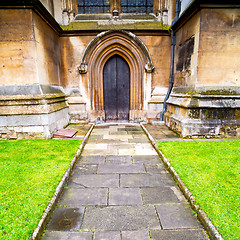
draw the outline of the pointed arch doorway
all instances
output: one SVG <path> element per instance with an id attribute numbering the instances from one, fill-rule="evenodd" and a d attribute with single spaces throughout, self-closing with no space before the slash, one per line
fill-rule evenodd
<path id="1" fill-rule="evenodd" d="M 105 119 L 106 121 L 117 120 L 129 120 L 130 100 L 130 69 L 128 64 L 124 58 L 117 54 L 115 54 L 109 58 L 106 62 L 104 66 L 103 73 L 103 83 L 104 101 Z"/>

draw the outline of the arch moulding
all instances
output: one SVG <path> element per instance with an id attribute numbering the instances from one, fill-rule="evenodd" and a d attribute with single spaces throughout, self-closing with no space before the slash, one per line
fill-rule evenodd
<path id="1" fill-rule="evenodd" d="M 103 69 L 106 62 L 113 55 L 117 54 L 124 58 L 128 64 L 130 69 L 130 109 L 129 120 L 138 120 L 142 119 L 147 106 L 146 101 L 150 98 L 151 86 L 151 77 L 154 67 L 148 50 L 144 43 L 136 36 L 130 32 L 122 31 L 107 31 L 97 35 L 88 45 L 83 55 L 79 70 L 80 74 L 84 74 L 83 78 L 88 81 L 90 101 L 91 119 L 94 120 L 99 117 L 105 119 L 104 107 L 103 78 Z"/>

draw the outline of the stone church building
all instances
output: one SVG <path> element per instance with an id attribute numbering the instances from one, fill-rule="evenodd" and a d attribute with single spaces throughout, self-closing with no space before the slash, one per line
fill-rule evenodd
<path id="1" fill-rule="evenodd" d="M 214 135 L 240 136 L 240 0 L 67 0 L 0 0 L 0 138 L 9 138 L 12 134 L 19 138 L 30 137 L 51 137 L 54 132 L 71 122 L 116 122 L 121 121 L 138 122 L 142 121 L 151 122 L 164 120 L 166 125 L 184 137 Z"/>

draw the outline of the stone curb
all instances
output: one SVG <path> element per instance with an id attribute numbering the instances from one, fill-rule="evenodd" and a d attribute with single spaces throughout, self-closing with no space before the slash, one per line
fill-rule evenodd
<path id="1" fill-rule="evenodd" d="M 159 149 L 156 142 L 142 123 L 140 123 L 140 125 L 146 134 L 150 141 L 153 146 L 162 160 L 166 168 L 172 176 L 178 185 L 185 197 L 189 202 L 193 210 L 196 212 L 199 219 L 202 224 L 208 233 L 211 239 L 214 240 L 224 240 L 223 238 L 211 221 L 207 216 L 207 215 L 204 211 L 200 209 L 200 206 L 195 204 L 195 199 L 194 197 L 189 190 L 185 185 L 177 173 L 171 165 L 167 158 L 165 156 Z"/>
<path id="2" fill-rule="evenodd" d="M 76 153 L 76 154 L 71 161 L 69 166 L 64 175 L 62 178 L 62 179 L 58 186 L 56 187 L 55 192 L 52 198 L 48 204 L 39 222 L 37 227 L 34 231 L 31 238 L 33 240 L 41 239 L 40 238 L 42 234 L 42 233 L 48 222 L 56 204 L 64 188 L 64 186 L 67 182 L 76 163 L 80 156 L 93 129 L 95 125 L 96 124 L 92 124 L 92 125 L 88 132 L 83 139 L 83 140 L 79 148 Z"/>

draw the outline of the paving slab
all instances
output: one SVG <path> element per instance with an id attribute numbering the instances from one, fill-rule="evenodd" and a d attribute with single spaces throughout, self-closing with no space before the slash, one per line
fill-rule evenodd
<path id="1" fill-rule="evenodd" d="M 162 175 L 158 174 L 152 174 L 154 175 L 146 174 L 121 174 L 120 177 L 120 187 L 149 187 L 168 186 L 173 186 L 175 185 L 174 182 L 167 179 Z"/>
<path id="2" fill-rule="evenodd" d="M 141 127 L 133 127 L 127 126 L 124 128 L 128 131 L 132 131 L 137 132 L 138 131 L 139 132 L 143 132 Z"/>
<path id="3" fill-rule="evenodd" d="M 95 135 L 97 134 L 93 135 L 91 133 L 89 140 L 92 139 L 90 140 L 94 140 L 103 139 L 103 135 Z"/>
<path id="4" fill-rule="evenodd" d="M 124 143 L 126 144 L 114 144 L 114 147 L 113 144 L 109 144 L 108 147 L 108 149 L 112 149 L 113 147 L 117 149 L 133 149 L 136 147 L 134 145 L 136 144 L 132 144 L 128 143 L 129 144 Z"/>
<path id="5" fill-rule="evenodd" d="M 90 188 L 91 187 L 95 188 L 108 187 L 119 187 L 119 175 L 117 174 L 105 174 L 101 175 L 97 174 L 89 174 L 86 178 L 86 175 L 81 175 L 75 176 L 77 175 L 72 176 L 71 180 L 70 181 L 76 184 L 78 184 L 86 188 Z"/>
<path id="6" fill-rule="evenodd" d="M 161 161 L 159 157 L 160 156 L 146 155 L 134 155 L 133 157 L 132 155 L 133 163 L 138 163 L 153 164 L 157 164 L 161 163 Z"/>
<path id="7" fill-rule="evenodd" d="M 75 239 L 84 240 L 92 240 L 92 232 L 71 232 L 53 231 L 46 231 L 46 233 L 44 237 L 43 236 L 43 240 L 77 240 Z"/>
<path id="8" fill-rule="evenodd" d="M 180 202 L 178 198 L 175 194 L 173 190 L 169 187 L 154 187 L 152 188 L 141 188 L 141 192 L 143 199 L 144 204 L 151 204 L 168 203 L 178 203 Z"/>
<path id="9" fill-rule="evenodd" d="M 87 144 L 84 149 L 86 150 L 87 149 L 102 149 L 107 150 L 108 145 L 106 144 Z"/>
<path id="10" fill-rule="evenodd" d="M 122 231 L 122 240 L 150 240 L 149 232 L 146 230 L 143 230 L 139 231 Z"/>
<path id="11" fill-rule="evenodd" d="M 76 166 L 72 174 L 72 175 L 77 174 L 75 175 L 86 174 L 96 174 L 97 172 L 98 165 L 93 165 L 87 164 L 83 165 L 85 164 L 81 165 L 80 164 Z"/>
<path id="12" fill-rule="evenodd" d="M 158 156 L 157 151 L 156 153 L 155 149 L 135 149 L 135 155 L 153 155 Z"/>
<path id="13" fill-rule="evenodd" d="M 136 153 L 135 154 L 135 149 L 118 149 L 118 155 L 135 155 Z"/>
<path id="14" fill-rule="evenodd" d="M 126 139 L 132 139 L 134 138 L 130 135 L 103 135 L 103 139 L 114 139 L 112 140 L 117 139 L 121 139 L 119 140 Z"/>
<path id="15" fill-rule="evenodd" d="M 123 240 L 121 239 L 121 235 L 120 231 L 116 231 L 100 232 L 96 231 L 94 234 L 94 236 L 93 240 Z"/>
<path id="16" fill-rule="evenodd" d="M 112 135 L 125 135 L 129 134 L 125 131 L 120 131 L 116 130 L 118 131 L 109 131 L 109 133 L 107 134 Z"/>
<path id="17" fill-rule="evenodd" d="M 146 138 L 136 138 L 132 139 L 129 139 L 129 143 L 147 143 L 150 141 Z"/>
<path id="18" fill-rule="evenodd" d="M 114 155 L 112 156 L 106 156 L 106 163 L 122 164 L 130 164 L 132 163 L 132 159 L 130 155 L 114 156 Z"/>
<path id="19" fill-rule="evenodd" d="M 81 225 L 85 208 L 86 207 L 73 208 L 69 208 L 63 207 L 65 208 L 56 208 L 52 217 L 48 225 L 48 230 L 53 231 L 75 231 L 79 230 Z"/>
<path id="20" fill-rule="evenodd" d="M 168 174 L 168 173 L 163 164 L 162 163 L 156 164 L 147 164 L 145 163 L 144 165 L 146 169 L 147 173 L 153 174 L 157 174 L 164 173 Z"/>
<path id="21" fill-rule="evenodd" d="M 100 139 L 95 141 L 98 143 L 105 143 L 113 145 L 118 144 L 126 144 L 124 145 L 128 144 L 131 139 L 130 140 L 126 139 Z M 115 147 L 114 145 L 113 147 Z"/>
<path id="22" fill-rule="evenodd" d="M 97 172 L 100 174 L 118 173 L 120 174 L 125 173 L 146 173 L 146 172 L 145 168 L 143 164 L 100 164 Z"/>
<path id="23" fill-rule="evenodd" d="M 209 238 L 207 234 L 206 234 L 204 230 L 196 229 L 197 230 L 193 229 L 182 230 L 178 229 L 180 230 L 161 230 L 151 231 L 151 234 L 152 240 L 162 240 L 160 239 L 166 240 L 164 239 L 171 240 L 209 240 Z"/>
<path id="24" fill-rule="evenodd" d="M 118 155 L 118 150 L 113 148 L 111 149 L 87 149 L 83 151 L 82 156 L 96 156 L 100 155 L 104 156 L 112 154 L 110 155 Z"/>
<path id="25" fill-rule="evenodd" d="M 59 202 L 59 206 L 76 207 L 78 207 L 86 205 L 107 205 L 108 192 L 108 188 L 79 188 L 77 189 L 75 188 L 70 187 L 66 189 L 65 190 L 62 197 Z"/>
<path id="26" fill-rule="evenodd" d="M 53 137 L 54 135 L 54 138 L 71 138 L 78 132 L 75 130 L 65 129 L 61 129 L 59 130 L 55 133 L 54 133 Z"/>
<path id="27" fill-rule="evenodd" d="M 79 165 L 88 164 L 97 164 L 104 163 L 105 161 L 105 156 L 101 156 L 98 155 L 94 156 L 81 156 L 79 160 L 76 165 L 79 166 Z"/>
<path id="28" fill-rule="evenodd" d="M 146 136 L 144 132 L 140 130 L 136 131 L 128 131 L 128 134 L 133 135 L 140 135 L 145 137 Z"/>
<path id="29" fill-rule="evenodd" d="M 109 205 L 134 205 L 143 204 L 140 191 L 140 188 L 110 188 L 109 191 Z"/>
<path id="30" fill-rule="evenodd" d="M 197 219 L 193 214 L 193 212 L 188 204 L 161 204 L 161 205 L 157 205 L 156 207 L 163 229 L 168 229 L 189 228 L 200 228 L 201 226 L 200 222 Z"/>
<path id="31" fill-rule="evenodd" d="M 114 231 L 135 230 L 156 229 L 160 229 L 161 227 L 157 217 L 155 209 L 153 205 L 139 205 L 135 206 L 119 206 L 97 207 L 89 206 L 86 208 L 85 215 L 83 221 L 82 227 L 81 227 L 83 231 L 90 230 L 96 230 L 107 231 L 109 230 Z"/>

